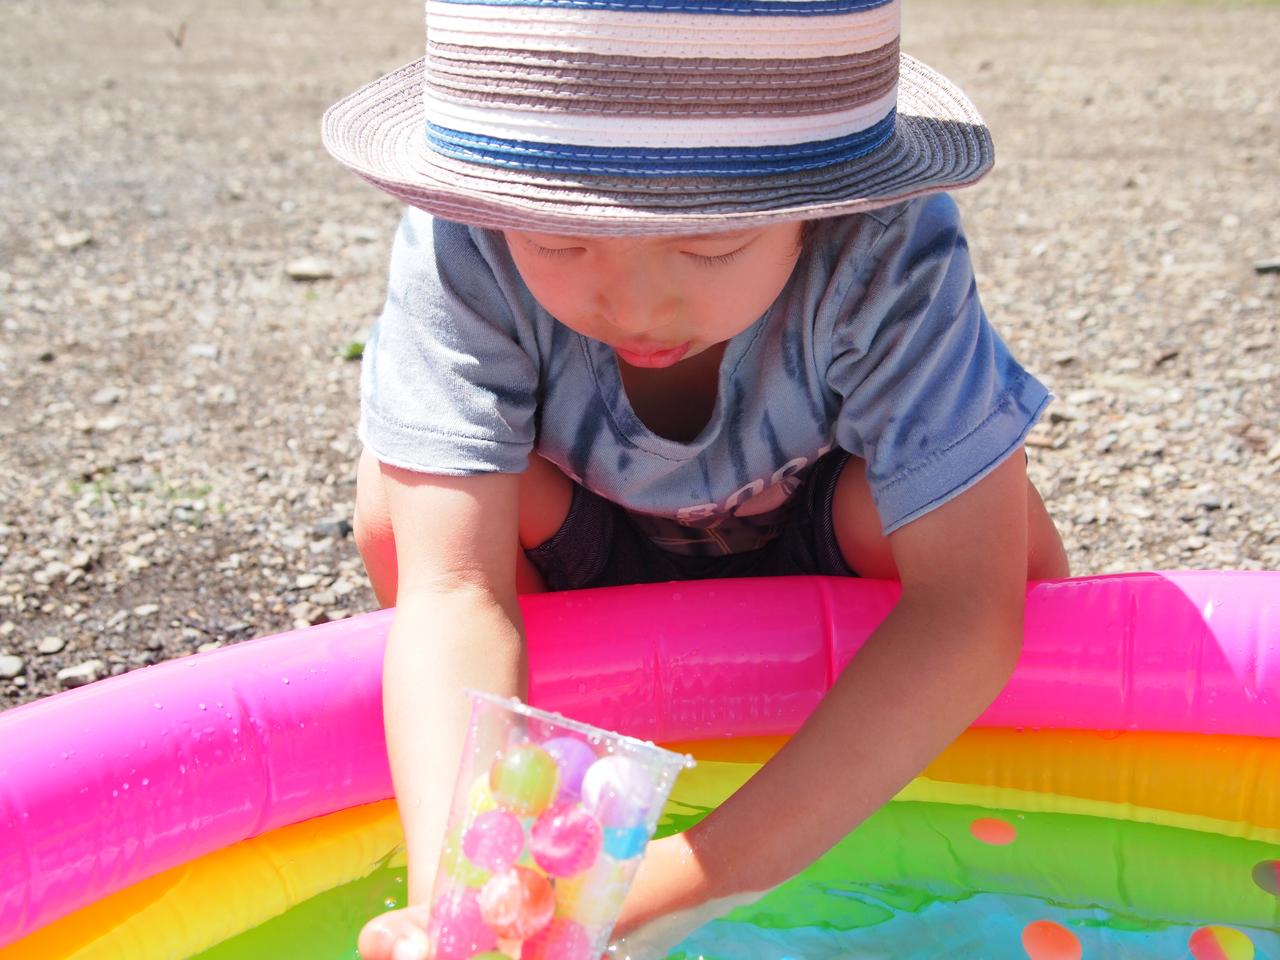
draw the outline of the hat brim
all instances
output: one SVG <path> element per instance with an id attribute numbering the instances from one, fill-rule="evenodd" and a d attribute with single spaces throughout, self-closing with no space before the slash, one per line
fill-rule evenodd
<path id="1" fill-rule="evenodd" d="M 423 92 L 425 59 L 418 60 L 370 84 L 332 106 L 323 118 L 322 137 L 328 152 L 361 177 L 407 203 L 444 218 L 490 228 L 532 230 L 579 235 L 667 234 L 721 231 L 792 220 L 821 218 L 869 210 L 923 194 L 970 185 L 990 170 L 994 157 L 990 134 L 974 106 L 954 84 L 916 59 L 901 55 L 897 119 L 893 136 L 874 152 L 816 171 L 766 176 L 664 178 L 648 180 L 522 172 L 456 161 L 430 150 L 426 137 Z"/>

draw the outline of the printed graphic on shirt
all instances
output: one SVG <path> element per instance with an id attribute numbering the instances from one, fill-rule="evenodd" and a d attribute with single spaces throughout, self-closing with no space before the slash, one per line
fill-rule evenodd
<path id="1" fill-rule="evenodd" d="M 677 509 L 675 518 L 632 513 L 635 523 L 655 545 L 672 552 L 695 556 L 724 555 L 759 549 L 776 537 L 791 508 L 792 498 L 803 485 L 818 459 L 833 449 L 829 443 L 810 457 L 794 457 L 767 477 L 758 478 L 739 487 L 718 503 L 702 503 Z"/>

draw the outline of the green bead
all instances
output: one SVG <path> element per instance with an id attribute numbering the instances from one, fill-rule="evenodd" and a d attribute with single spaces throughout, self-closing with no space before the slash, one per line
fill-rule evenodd
<path id="1" fill-rule="evenodd" d="M 534 816 L 546 809 L 557 795 L 560 775 L 558 765 L 546 751 L 536 745 L 526 744 L 510 749 L 496 759 L 490 771 L 490 785 L 494 799 L 503 807 L 521 816 Z"/>

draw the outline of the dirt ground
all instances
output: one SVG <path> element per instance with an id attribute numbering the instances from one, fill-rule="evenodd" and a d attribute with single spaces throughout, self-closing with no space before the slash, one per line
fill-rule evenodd
<path id="1" fill-rule="evenodd" d="M 359 363 L 349 359 L 379 309 L 396 205 L 338 167 L 319 145 L 319 117 L 329 102 L 422 52 L 421 5 L 405 0 L 228 0 L 206 5 L 138 0 L 9 0 L 0 39 L 0 548 L 0 709 L 73 685 L 57 671 L 78 665 L 101 677 L 232 641 L 373 608 L 350 534 Z M 983 184 L 959 194 L 988 312 L 1022 361 L 1059 397 L 1031 444 L 1031 472 L 1066 538 L 1075 572 L 1184 568 L 1280 568 L 1280 275 L 1267 267 L 1280 257 L 1280 6 L 909 0 L 903 47 L 960 82 L 988 119 L 997 145 L 997 168 Z M 303 258 L 326 279 L 293 280 Z"/>

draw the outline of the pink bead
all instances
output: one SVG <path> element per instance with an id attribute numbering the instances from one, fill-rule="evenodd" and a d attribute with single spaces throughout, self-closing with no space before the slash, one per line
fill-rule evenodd
<path id="1" fill-rule="evenodd" d="M 522 824 L 516 816 L 501 810 L 496 810 L 478 815 L 463 837 L 463 851 L 471 862 L 488 871 L 496 872 L 507 869 L 519 858 L 524 846 L 524 834 Z"/>
<path id="2" fill-rule="evenodd" d="M 491 878 L 480 891 L 478 898 L 482 917 L 501 939 L 523 940 L 533 936 L 551 921 L 555 907 L 554 893 L 546 876 L 524 867 L 516 866 Z"/>
<path id="3" fill-rule="evenodd" d="M 469 891 L 461 893 L 447 893 L 437 900 L 432 912 L 431 927 L 431 938 L 435 945 L 433 960 L 468 960 L 477 954 L 494 949 L 497 945 L 497 937 L 484 920 L 476 893 Z"/>
<path id="4" fill-rule="evenodd" d="M 584 927 L 576 922 L 556 917 L 545 929 L 523 944 L 520 960 L 592 960 L 592 944 Z"/>
<path id="5" fill-rule="evenodd" d="M 572 876 L 589 868 L 598 857 L 602 843 L 602 830 L 595 818 L 576 803 L 556 805 L 540 815 L 533 825 L 530 836 L 530 848 L 535 862 L 550 875 L 558 877 Z"/>

